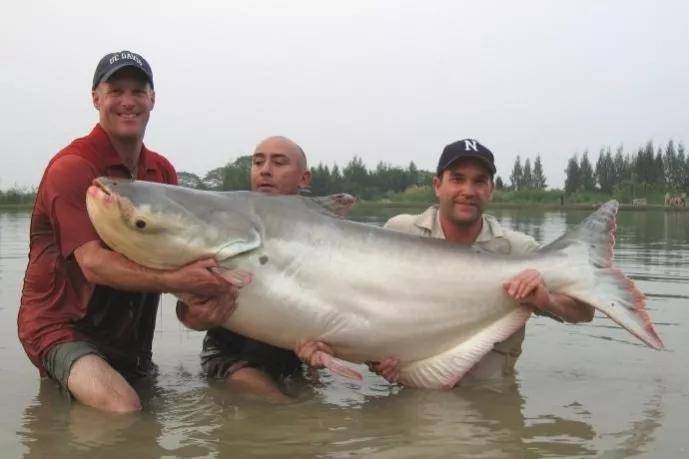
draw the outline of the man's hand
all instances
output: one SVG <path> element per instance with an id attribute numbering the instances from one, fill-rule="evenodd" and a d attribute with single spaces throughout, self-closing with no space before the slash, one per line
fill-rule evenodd
<path id="1" fill-rule="evenodd" d="M 231 286 L 228 291 L 219 295 L 208 297 L 200 296 L 190 293 L 181 293 L 176 295 L 180 300 L 177 304 L 177 315 L 179 320 L 187 327 L 199 331 L 206 330 L 223 325 L 235 310 L 237 305 L 236 300 L 238 292 L 237 288 Z"/>
<path id="2" fill-rule="evenodd" d="M 547 288 L 543 278 L 539 272 L 533 269 L 526 269 L 502 285 L 506 293 L 521 304 L 537 309 L 559 320 L 572 323 L 583 322 L 590 322 L 594 315 L 594 309 L 590 306 L 564 294 L 550 293 Z"/>
<path id="3" fill-rule="evenodd" d="M 389 357 L 379 362 L 375 362 L 371 361 L 367 362 L 369 370 L 384 378 L 390 383 L 397 383 L 399 376 L 400 364 L 399 360 L 395 358 Z"/>
<path id="4" fill-rule="evenodd" d="M 333 350 L 326 344 L 320 341 L 307 340 L 309 341 L 300 341 L 296 343 L 294 350 L 295 353 L 300 360 L 312 368 L 319 369 L 324 368 L 325 365 L 320 356 L 319 351 L 332 356 L 334 355 Z"/>
<path id="5" fill-rule="evenodd" d="M 210 258 L 196 261 L 175 270 L 164 272 L 165 285 L 167 286 L 170 293 L 191 293 L 201 297 L 210 297 L 227 293 L 231 290 L 232 284 L 225 278 L 213 271 L 219 267 L 217 263 L 214 259 Z"/>
<path id="6" fill-rule="evenodd" d="M 555 311 L 550 311 L 549 308 L 551 304 L 551 298 L 540 272 L 533 269 L 526 269 L 518 274 L 502 285 L 508 295 L 520 303 L 537 309 L 555 313 Z"/>

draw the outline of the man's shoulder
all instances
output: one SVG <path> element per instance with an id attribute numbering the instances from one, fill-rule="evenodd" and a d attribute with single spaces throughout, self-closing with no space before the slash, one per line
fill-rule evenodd
<path id="1" fill-rule="evenodd" d="M 414 222 L 419 218 L 420 214 L 400 214 L 390 218 L 383 226 L 386 228 L 401 231 L 410 228 L 414 226 Z"/>
<path id="2" fill-rule="evenodd" d="M 489 226 L 493 239 L 497 239 L 501 238 L 509 242 L 510 249 L 509 253 L 516 255 L 520 255 L 527 254 L 536 250 L 539 246 L 538 242 L 532 237 L 522 232 L 513 230 L 503 227 L 495 217 L 484 213 L 484 220 Z"/>
<path id="3" fill-rule="evenodd" d="M 145 149 L 146 153 L 146 165 L 148 168 L 152 168 L 159 172 L 163 182 L 169 184 L 178 184 L 176 170 L 170 161 L 163 155 L 146 147 Z"/>
<path id="4" fill-rule="evenodd" d="M 432 223 L 435 217 L 436 209 L 433 205 L 420 214 L 403 214 L 397 215 L 389 219 L 382 227 L 396 231 L 414 234 L 424 234 L 432 228 Z"/>

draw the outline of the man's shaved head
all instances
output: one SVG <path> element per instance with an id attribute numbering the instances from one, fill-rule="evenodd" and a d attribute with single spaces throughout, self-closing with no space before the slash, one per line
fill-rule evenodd
<path id="1" fill-rule="evenodd" d="M 304 150 L 294 141 L 284 136 L 270 136 L 258 143 L 255 149 L 255 152 L 268 150 L 272 147 L 278 146 L 283 147 L 280 149 L 289 149 L 294 151 L 295 156 L 301 169 L 306 170 L 308 169 L 306 156 Z"/>
<path id="2" fill-rule="evenodd" d="M 308 169 L 306 156 L 302 148 L 289 138 L 282 136 L 271 136 L 258 143 L 253 154 L 251 172 L 251 190 L 277 194 L 296 194 L 300 189 L 307 188 L 310 182 L 310 173 Z"/>

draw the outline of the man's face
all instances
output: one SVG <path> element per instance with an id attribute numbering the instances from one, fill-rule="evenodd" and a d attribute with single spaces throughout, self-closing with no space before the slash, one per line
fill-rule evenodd
<path id="1" fill-rule="evenodd" d="M 253 156 L 250 176 L 252 191 L 256 191 L 273 194 L 296 194 L 300 189 L 309 186 L 310 173 L 307 169 L 305 159 L 297 146 L 285 139 L 273 138 L 262 142 L 257 146 Z"/>
<path id="2" fill-rule="evenodd" d="M 144 75 L 134 68 L 126 67 L 117 72 L 107 81 L 101 82 L 92 93 L 94 107 L 99 111 L 99 121 L 102 127 L 110 136 L 126 140 L 143 139 L 150 112 L 154 108 L 155 95 Z"/>
<path id="3" fill-rule="evenodd" d="M 474 224 L 480 219 L 485 207 L 491 198 L 494 187 L 490 173 L 480 161 L 472 159 L 463 159 L 454 163 L 439 176 L 433 179 L 434 190 L 439 202 L 439 211 L 444 218 L 459 226 L 470 226 Z"/>

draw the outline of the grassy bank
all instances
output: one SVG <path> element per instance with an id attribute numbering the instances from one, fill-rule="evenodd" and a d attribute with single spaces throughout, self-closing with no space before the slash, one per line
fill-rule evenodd
<path id="1" fill-rule="evenodd" d="M 33 206 L 33 202 L 29 202 L 27 203 L 18 203 L 14 204 L 4 203 L 0 203 L 0 210 L 5 211 L 27 211 L 31 210 Z"/>

